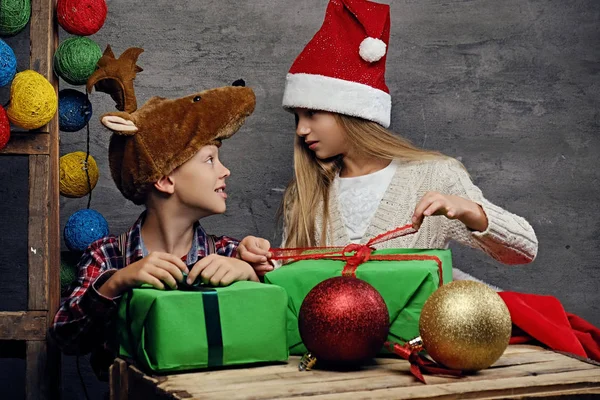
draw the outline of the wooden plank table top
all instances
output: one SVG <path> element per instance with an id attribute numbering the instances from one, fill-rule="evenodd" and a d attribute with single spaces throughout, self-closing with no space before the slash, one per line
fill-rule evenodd
<path id="1" fill-rule="evenodd" d="M 523 345 L 511 345 L 500 360 L 490 368 L 468 376 L 457 378 L 426 375 L 427 385 L 420 383 L 410 375 L 408 362 L 394 358 L 379 358 L 372 364 L 355 371 L 339 372 L 320 370 L 298 372 L 299 357 L 292 356 L 286 364 L 196 372 L 159 376 L 146 375 L 137 368 L 118 359 L 111 369 L 111 400 L 150 399 L 313 399 L 388 399 L 531 398 L 568 396 L 572 398 L 590 398 L 600 394 L 600 366 L 535 346 Z"/>

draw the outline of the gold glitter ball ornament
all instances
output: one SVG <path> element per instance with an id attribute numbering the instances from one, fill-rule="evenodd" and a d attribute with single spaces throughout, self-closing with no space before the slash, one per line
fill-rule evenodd
<path id="1" fill-rule="evenodd" d="M 424 304 L 419 322 L 419 328 L 424 347 L 428 353 L 433 359 L 449 368 L 467 371 L 474 371 L 487 368 L 499 359 L 507 348 L 511 334 L 512 324 L 510 314 L 504 302 L 496 292 L 484 284 L 473 281 L 455 281 L 442 286 L 436 290 Z"/>

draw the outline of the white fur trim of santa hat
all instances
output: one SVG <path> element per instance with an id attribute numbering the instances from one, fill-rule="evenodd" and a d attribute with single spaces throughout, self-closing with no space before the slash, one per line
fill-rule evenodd
<path id="1" fill-rule="evenodd" d="M 287 75 L 283 99 L 283 108 L 302 108 L 327 111 L 361 118 L 376 122 L 386 128 L 390 126 L 391 110 L 391 96 L 383 91 L 364 84 L 321 75 L 299 73 Z"/>
<path id="2" fill-rule="evenodd" d="M 373 63 L 379 61 L 386 53 L 387 46 L 383 40 L 371 37 L 366 37 L 361 43 L 359 47 L 359 54 L 365 61 Z"/>

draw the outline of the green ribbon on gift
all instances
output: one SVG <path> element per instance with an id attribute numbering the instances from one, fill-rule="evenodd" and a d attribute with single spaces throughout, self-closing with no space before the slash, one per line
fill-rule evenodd
<path id="1" fill-rule="evenodd" d="M 208 367 L 223 366 L 223 349 L 222 330 L 220 316 L 218 295 L 217 290 L 197 287 L 202 290 L 203 301 L 208 347 Z"/>
<path id="2" fill-rule="evenodd" d="M 188 285 L 185 290 L 188 291 L 197 291 L 202 292 L 203 305 L 205 320 L 208 349 L 208 367 L 217 367 L 223 365 L 223 347 L 222 330 L 218 294 L 217 290 L 201 286 L 196 286 Z M 130 306 L 133 296 L 133 290 L 131 290 L 127 296 L 126 315 L 126 323 L 129 339 L 130 349 L 135 349 L 134 336 L 131 329 L 132 320 L 131 317 Z"/>

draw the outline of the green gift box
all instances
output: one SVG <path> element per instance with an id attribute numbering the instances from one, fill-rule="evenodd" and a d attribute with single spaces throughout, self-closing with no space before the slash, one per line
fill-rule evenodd
<path id="1" fill-rule="evenodd" d="M 280 287 L 245 281 L 235 283 L 227 287 L 213 288 L 200 287 L 195 291 L 169 290 L 158 290 L 146 287 L 134 289 L 123 296 L 118 313 L 117 333 L 122 356 L 135 359 L 140 366 L 154 372 L 169 372 L 252 363 L 285 361 L 289 358 L 286 331 L 287 293 Z"/>
<path id="2" fill-rule="evenodd" d="M 389 341 L 403 343 L 419 336 L 419 319 L 422 308 L 426 300 L 441 284 L 450 282 L 452 278 L 452 258 L 450 250 L 392 249 L 374 250 L 370 256 L 370 260 L 360 264 L 355 271 L 356 277 L 370 283 L 382 296 L 389 311 L 390 319 Z M 299 333 L 298 324 L 298 313 L 304 299 L 311 289 L 321 282 L 332 277 L 341 276 L 347 261 L 339 259 L 332 259 L 325 255 L 323 259 L 312 259 L 297 261 L 283 266 L 265 275 L 265 282 L 285 288 L 289 296 L 287 325 L 288 341 L 291 354 L 302 354 L 306 352 Z M 402 258 L 394 261 L 393 258 Z"/>

